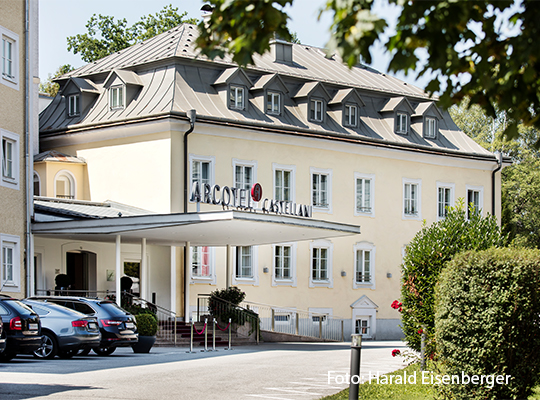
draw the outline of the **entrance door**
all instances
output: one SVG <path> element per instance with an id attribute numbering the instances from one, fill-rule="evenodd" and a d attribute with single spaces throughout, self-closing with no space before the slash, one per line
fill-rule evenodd
<path id="1" fill-rule="evenodd" d="M 96 284 L 96 255 L 93 253 L 81 251 L 82 252 L 70 252 L 66 253 L 66 272 L 70 279 L 72 294 L 82 296 L 95 296 Z"/>

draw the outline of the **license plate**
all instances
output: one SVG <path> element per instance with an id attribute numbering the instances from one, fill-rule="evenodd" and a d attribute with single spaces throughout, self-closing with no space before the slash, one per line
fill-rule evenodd
<path id="1" fill-rule="evenodd" d="M 38 324 L 36 323 L 30 323 L 29 326 L 29 330 L 38 330 Z"/>
<path id="2" fill-rule="evenodd" d="M 132 322 L 126 322 L 126 329 L 134 329 L 135 327 L 134 323 Z"/>
<path id="3" fill-rule="evenodd" d="M 92 322 L 91 322 L 88 324 L 88 328 L 91 330 L 96 330 L 98 329 L 98 325 L 96 323 Z"/>

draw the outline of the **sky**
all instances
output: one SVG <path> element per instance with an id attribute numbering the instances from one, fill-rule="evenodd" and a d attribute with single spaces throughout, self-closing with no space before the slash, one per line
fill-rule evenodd
<path id="1" fill-rule="evenodd" d="M 86 24 L 93 14 L 111 15 L 118 19 L 126 18 L 129 26 L 138 21 L 141 16 L 156 13 L 169 3 L 178 8 L 179 12 L 187 11 L 187 17 L 196 18 L 201 18 L 200 9 L 205 2 L 200 0 L 40 0 L 39 5 L 39 51 L 40 55 L 39 64 L 40 80 L 44 81 L 62 65 L 69 64 L 77 68 L 86 64 L 80 58 L 67 50 L 67 37 L 79 34 L 86 33 Z M 286 11 L 291 19 L 289 24 L 290 30 L 297 33 L 300 41 L 304 44 L 320 47 L 324 47 L 330 37 L 329 28 L 331 24 L 331 13 L 324 13 L 318 21 L 319 9 L 325 4 L 326 0 L 294 0 L 292 7 L 287 7 Z M 372 67 L 385 73 L 390 58 L 381 49 L 377 49 L 372 55 L 373 61 Z M 398 13 L 395 7 L 382 5 L 377 11 L 388 19 L 390 24 L 397 18 Z M 399 78 L 420 87 L 424 87 L 425 83 L 415 81 L 414 77 L 398 75 Z"/>

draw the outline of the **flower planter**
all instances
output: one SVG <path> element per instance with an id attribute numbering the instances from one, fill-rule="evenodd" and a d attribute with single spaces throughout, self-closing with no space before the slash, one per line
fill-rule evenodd
<path id="1" fill-rule="evenodd" d="M 156 336 L 139 336 L 138 343 L 134 344 L 131 346 L 135 354 L 136 353 L 149 353 L 151 348 L 152 348 L 156 340 Z"/>

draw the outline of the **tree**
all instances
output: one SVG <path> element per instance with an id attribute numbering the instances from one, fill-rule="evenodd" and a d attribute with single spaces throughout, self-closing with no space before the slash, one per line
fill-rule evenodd
<path id="1" fill-rule="evenodd" d="M 140 21 L 129 27 L 126 19 L 120 19 L 116 21 L 113 16 L 93 15 L 86 25 L 87 33 L 71 36 L 67 38 L 68 51 L 72 51 L 75 54 L 81 54 L 81 59 L 86 62 L 92 62 L 94 61 L 148 39 L 175 27 L 183 23 L 191 23 L 196 24 L 199 20 L 191 18 L 186 18 L 187 12 L 179 14 L 178 9 L 168 5 L 154 15 L 143 16 Z"/>
<path id="2" fill-rule="evenodd" d="M 473 212 L 469 221 L 461 198 L 455 208 L 449 208 L 445 218 L 421 229 L 406 247 L 402 267 L 401 304 L 391 306 L 398 309 L 402 314 L 402 328 L 409 347 L 420 351 L 420 330 L 425 331 L 429 338 L 433 339 L 434 320 L 435 286 L 439 278 L 439 274 L 445 264 L 457 254 L 467 250 L 482 250 L 503 244 L 503 237 L 494 217 L 490 216 L 483 218 L 479 212 Z"/>
<path id="3" fill-rule="evenodd" d="M 451 0 L 435 1 L 417 1 L 387 0 L 392 4 L 399 4 L 402 9 L 394 32 L 386 32 L 387 22 L 371 11 L 376 0 L 328 0 L 324 11 L 333 12 L 332 37 L 328 44 L 329 52 L 337 52 L 350 67 L 361 61 L 371 63 L 370 47 L 380 39 L 392 56 L 389 67 L 390 72 L 404 72 L 419 71 L 418 76 L 429 73 L 432 78 L 425 90 L 431 94 L 442 92 L 439 102 L 445 109 L 469 96 L 472 104 L 478 104 L 491 118 L 496 118 L 497 110 L 505 110 L 508 122 L 504 131 L 507 138 L 520 137 L 518 123 L 540 129 L 540 62 L 537 56 L 540 52 L 539 30 L 540 8 L 533 0 L 487 0 L 460 2 Z M 289 41 L 291 36 L 287 24 L 288 16 L 283 10 L 286 5 L 292 4 L 294 0 L 268 0 L 253 2 L 249 1 L 209 0 L 214 9 L 208 21 L 199 23 L 200 35 L 196 42 L 203 54 L 213 59 L 229 53 L 239 65 L 253 64 L 253 53 L 262 54 L 269 50 L 269 41 L 276 35 Z M 419 57 L 422 50 L 427 57 Z M 540 147 L 540 140 L 534 146 Z"/>
<path id="4" fill-rule="evenodd" d="M 49 74 L 48 78 L 44 83 L 40 83 L 39 88 L 40 93 L 48 93 L 51 97 L 55 97 L 58 92 L 59 88 L 60 87 L 58 83 L 53 82 L 53 79 L 58 77 L 71 71 L 74 69 L 70 64 L 66 64 L 60 66 L 53 75 Z"/>

